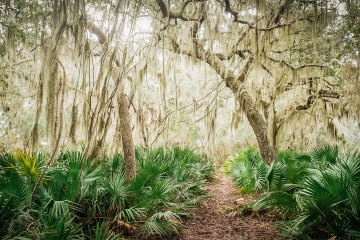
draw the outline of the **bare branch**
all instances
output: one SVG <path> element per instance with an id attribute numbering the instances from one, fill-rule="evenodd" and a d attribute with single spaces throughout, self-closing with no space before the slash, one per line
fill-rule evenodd
<path id="1" fill-rule="evenodd" d="M 103 31 L 97 26 L 93 23 L 89 21 L 86 22 L 86 23 L 89 31 L 97 36 L 98 39 L 100 44 L 104 45 L 107 41 L 107 37 Z"/>
<path id="2" fill-rule="evenodd" d="M 297 70 L 308 67 L 314 67 L 325 68 L 329 68 L 328 66 L 319 64 L 314 64 L 316 63 L 311 64 L 307 64 L 301 65 L 297 67 L 293 66 L 289 63 L 283 60 L 279 60 L 274 58 L 267 55 L 266 54 L 266 58 L 272 61 L 273 62 L 280 63 L 278 64 L 283 64 L 289 68 L 293 70 Z"/>
<path id="3" fill-rule="evenodd" d="M 166 5 L 163 0 L 156 0 L 157 3 L 160 8 L 160 9 L 162 13 L 163 18 L 165 18 L 169 16 L 168 11 Z"/>
<path id="4" fill-rule="evenodd" d="M 267 27 L 270 27 L 279 24 L 281 18 L 284 14 L 285 13 L 287 8 L 295 1 L 293 0 L 286 0 L 283 5 L 279 8 L 277 12 L 268 22 Z"/>
<path id="5" fill-rule="evenodd" d="M 174 13 L 169 9 L 167 7 L 164 1 L 162 0 L 156 0 L 157 4 L 159 7 L 162 14 L 162 18 L 175 19 L 177 20 L 178 19 L 185 21 L 200 21 L 201 17 L 197 18 L 191 18 L 184 16 L 184 12 L 187 6 L 192 2 L 204 2 L 204 0 L 188 0 L 180 7 L 180 11 L 178 13 Z"/>

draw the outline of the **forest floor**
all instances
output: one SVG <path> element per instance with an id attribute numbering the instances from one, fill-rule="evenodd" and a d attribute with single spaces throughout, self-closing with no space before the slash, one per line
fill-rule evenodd
<path id="1" fill-rule="evenodd" d="M 253 196 L 242 196 L 236 188 L 230 178 L 222 170 L 218 170 L 213 181 L 210 182 L 207 186 L 209 197 L 200 203 L 192 212 L 193 217 L 183 221 L 183 230 L 181 235 L 171 239 L 176 240 L 216 240 L 220 239 L 225 240 L 263 240 L 270 240 L 282 239 L 278 234 L 272 218 L 269 216 L 261 216 L 257 214 L 253 214 L 242 216 L 236 216 L 236 209 L 240 206 L 252 200 Z"/>

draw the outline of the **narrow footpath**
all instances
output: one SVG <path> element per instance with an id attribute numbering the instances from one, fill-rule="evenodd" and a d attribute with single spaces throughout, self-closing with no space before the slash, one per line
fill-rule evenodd
<path id="1" fill-rule="evenodd" d="M 282 239 L 278 234 L 275 226 L 271 218 L 254 214 L 247 216 L 236 216 L 235 209 L 241 204 L 251 201 L 250 197 L 242 196 L 235 187 L 230 178 L 221 171 L 216 174 L 214 181 L 210 182 L 207 187 L 210 196 L 200 203 L 198 207 L 193 210 L 193 217 L 183 221 L 183 231 L 181 235 L 172 239 L 175 240 L 246 240 L 273 240 Z"/>

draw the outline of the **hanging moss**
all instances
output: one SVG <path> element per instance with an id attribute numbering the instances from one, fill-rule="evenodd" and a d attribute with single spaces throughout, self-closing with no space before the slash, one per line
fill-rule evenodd
<path id="1" fill-rule="evenodd" d="M 71 144 L 74 145 L 76 144 L 76 131 L 78 119 L 78 107 L 75 101 L 72 107 L 70 120 L 70 124 L 69 137 L 71 141 Z"/>
<path id="2" fill-rule="evenodd" d="M 57 105 L 59 88 L 58 59 L 57 53 L 52 51 L 47 50 L 46 57 L 44 60 L 45 62 L 46 70 L 45 68 L 46 74 L 45 72 L 46 80 L 46 131 L 48 138 L 53 139 L 55 135 L 56 131 L 55 125 L 56 127 Z"/>

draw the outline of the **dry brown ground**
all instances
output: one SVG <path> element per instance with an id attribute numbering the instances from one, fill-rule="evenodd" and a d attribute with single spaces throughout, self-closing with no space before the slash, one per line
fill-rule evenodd
<path id="1" fill-rule="evenodd" d="M 234 210 L 242 203 L 250 201 L 249 197 L 241 197 L 241 195 L 234 186 L 230 178 L 220 171 L 217 175 L 214 181 L 209 183 L 207 187 L 209 192 L 209 197 L 201 203 L 198 207 L 194 209 L 192 218 L 183 221 L 183 233 L 179 236 L 173 237 L 167 239 L 178 240 L 216 240 L 220 239 L 225 240 L 262 240 L 282 239 L 278 234 L 271 218 L 264 216 L 251 215 L 247 216 L 234 216 Z"/>

